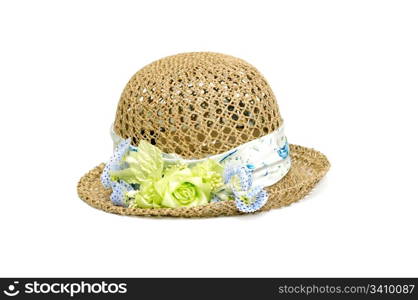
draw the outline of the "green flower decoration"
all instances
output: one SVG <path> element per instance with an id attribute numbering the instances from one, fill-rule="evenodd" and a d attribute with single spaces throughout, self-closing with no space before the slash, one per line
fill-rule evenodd
<path id="1" fill-rule="evenodd" d="M 191 207 L 208 204 L 211 196 L 211 187 L 209 183 L 205 183 L 201 177 L 194 175 L 190 168 L 186 168 L 165 175 L 163 178 L 155 183 L 155 189 L 162 199 L 161 206 L 166 207 L 174 208 L 181 207 Z"/>
<path id="2" fill-rule="evenodd" d="M 223 175 L 224 169 L 222 165 L 212 159 L 208 159 L 204 161 L 195 165 L 191 170 L 194 176 L 201 177 L 204 183 L 210 184 L 212 192 L 215 192 L 222 188 L 224 184 Z"/>
<path id="3" fill-rule="evenodd" d="M 154 182 L 146 182 L 140 186 L 139 191 L 128 192 L 127 196 L 128 198 L 129 207 L 138 208 L 157 208 L 161 207 L 162 198 L 155 188 Z"/>
<path id="4" fill-rule="evenodd" d="M 154 208 L 167 207 L 171 208 L 184 207 L 190 207 L 208 204 L 215 193 L 216 193 L 224 188 L 223 176 L 224 168 L 218 163 L 209 159 L 191 166 L 183 164 L 177 164 L 165 165 L 162 156 L 162 152 L 156 147 L 145 141 L 141 141 L 138 146 L 136 151 L 129 151 L 119 164 L 127 166 L 128 167 L 121 170 L 110 171 L 110 176 L 112 181 L 123 181 L 136 187 L 136 190 L 130 191 L 126 193 L 127 202 L 129 207 L 138 208 Z"/>

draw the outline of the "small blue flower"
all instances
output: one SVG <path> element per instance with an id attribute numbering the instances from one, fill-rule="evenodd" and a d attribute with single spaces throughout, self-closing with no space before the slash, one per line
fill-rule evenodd
<path id="1" fill-rule="evenodd" d="M 114 171 L 124 169 L 122 168 L 126 166 L 121 166 L 121 161 L 124 156 L 130 149 L 130 138 L 121 141 L 117 146 L 112 156 L 109 161 L 104 168 L 102 173 L 101 176 L 101 181 L 105 188 L 111 188 L 111 184 L 112 182 L 110 178 L 110 171 Z"/>
<path id="2" fill-rule="evenodd" d="M 240 166 L 228 166 L 225 168 L 224 175 L 224 181 L 226 185 L 230 185 L 234 191 L 235 190 L 248 191 L 252 185 L 253 178 L 252 173 L 248 168 Z M 235 178 L 238 180 L 233 180 Z"/>
<path id="3" fill-rule="evenodd" d="M 241 195 L 234 194 L 235 198 L 235 202 L 237 207 L 239 211 L 246 213 L 251 213 L 256 211 L 263 207 L 266 203 L 268 199 L 268 193 L 260 187 L 253 187 L 245 196 Z"/>
<path id="4" fill-rule="evenodd" d="M 224 174 L 224 180 L 227 187 L 232 191 L 232 195 L 235 201 L 236 206 L 239 211 L 247 213 L 255 212 L 265 205 L 268 199 L 268 195 L 266 191 L 261 188 L 263 187 L 252 187 L 253 179 L 253 174 L 251 170 L 247 167 L 239 166 L 226 166 Z M 216 197 L 215 202 L 219 202 L 219 198 L 215 196 Z"/>
<path id="5" fill-rule="evenodd" d="M 131 186 L 127 183 L 121 180 L 118 182 L 111 181 L 111 187 L 113 191 L 110 197 L 112 203 L 118 206 L 126 206 L 125 197 L 126 193 L 133 190 L 133 187 Z"/>
<path id="6" fill-rule="evenodd" d="M 279 156 L 283 159 L 287 158 L 289 154 L 289 146 L 287 140 L 286 141 L 285 145 L 277 150 Z"/>

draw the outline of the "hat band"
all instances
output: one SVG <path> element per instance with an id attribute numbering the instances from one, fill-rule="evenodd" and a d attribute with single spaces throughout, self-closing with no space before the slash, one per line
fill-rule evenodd
<path id="1" fill-rule="evenodd" d="M 269 134 L 241 145 L 223 153 L 210 156 L 200 159 L 185 159 L 176 154 L 171 154 L 163 153 L 163 160 L 167 163 L 182 163 L 192 165 L 206 160 L 211 159 L 225 165 L 233 165 L 246 166 L 253 174 L 253 181 L 257 186 L 266 187 L 274 184 L 281 180 L 288 172 L 291 165 L 291 161 L 289 153 L 289 146 L 284 131 L 284 125 Z M 111 129 L 111 136 L 115 147 L 124 140 L 114 132 L 112 124 Z M 136 150 L 136 146 L 131 146 L 131 150 Z"/>

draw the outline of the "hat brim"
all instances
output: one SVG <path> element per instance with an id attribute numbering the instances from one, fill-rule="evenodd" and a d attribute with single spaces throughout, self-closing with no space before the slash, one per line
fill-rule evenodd
<path id="1" fill-rule="evenodd" d="M 237 210 L 233 201 L 227 201 L 212 203 L 202 206 L 174 208 L 151 208 L 147 209 L 135 208 L 127 208 L 113 205 L 110 199 L 111 190 L 103 187 L 100 180 L 100 176 L 105 164 L 100 164 L 82 177 L 79 182 L 77 188 L 79 197 L 84 201 L 91 206 L 104 211 L 121 215 L 142 216 L 160 216 L 183 217 L 207 217 L 239 215 L 244 214 Z M 330 164 L 326 156 L 316 150 L 296 145 L 290 145 L 292 164 L 289 172 L 284 178 L 275 184 L 266 188 L 269 195 L 269 200 L 259 212 L 281 207 L 286 206 L 301 199 L 306 196 L 323 177 L 330 168 Z"/>

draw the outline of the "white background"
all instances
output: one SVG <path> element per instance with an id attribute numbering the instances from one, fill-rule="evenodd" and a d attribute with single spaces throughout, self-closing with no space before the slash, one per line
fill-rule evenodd
<path id="1" fill-rule="evenodd" d="M 414 1 L 213 1 L 152 1 L 3 1 L 0 5 L 0 126 L 1 130 L 0 193 L 0 276 L 418 276 L 418 217 L 417 139 L 418 63 L 418 3 Z M 310 197 L 288 207 L 253 216 L 198 219 L 135 218 L 108 214 L 90 207 L 77 198 L 76 185 L 82 174 L 111 156 L 111 140 L 108 133 L 120 94 L 126 82 L 141 67 L 164 56 L 189 51 L 216 51 L 240 57 L 255 65 L 268 79 L 278 99 L 290 142 L 316 148 L 328 156 L 332 164 L 331 171 Z"/>

